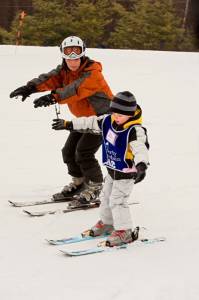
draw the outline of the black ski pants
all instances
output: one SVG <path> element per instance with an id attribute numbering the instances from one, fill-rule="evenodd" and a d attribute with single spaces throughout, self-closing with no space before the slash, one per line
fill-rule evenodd
<path id="1" fill-rule="evenodd" d="M 89 133 L 83 133 L 72 131 L 69 135 L 67 140 L 62 150 L 63 161 L 67 164 L 68 169 L 68 173 L 73 177 L 85 177 L 86 183 L 90 180 L 94 182 L 103 182 L 103 177 L 102 172 L 99 164 L 95 157 L 95 154 L 99 148 L 102 142 L 102 138 L 101 135 L 97 135 Z"/>

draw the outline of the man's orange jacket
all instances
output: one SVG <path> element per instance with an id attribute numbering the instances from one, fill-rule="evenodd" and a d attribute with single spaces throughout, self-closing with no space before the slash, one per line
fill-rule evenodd
<path id="1" fill-rule="evenodd" d="M 87 57 L 85 57 L 83 62 L 78 70 L 74 72 L 74 71 L 69 70 L 64 60 L 62 65 L 58 65 L 57 68 L 45 74 L 41 74 L 39 77 L 34 79 L 29 82 L 34 83 L 38 92 L 48 91 L 52 91 L 54 97 L 59 104 L 67 104 L 72 114 L 78 117 L 85 116 L 97 115 L 101 115 L 107 113 L 109 109 L 110 101 L 113 97 L 111 90 L 104 78 L 102 72 L 102 67 L 101 63 L 91 60 Z"/>

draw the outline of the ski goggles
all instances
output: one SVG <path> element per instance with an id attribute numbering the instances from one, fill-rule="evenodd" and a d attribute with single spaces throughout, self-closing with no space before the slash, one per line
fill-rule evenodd
<path id="1" fill-rule="evenodd" d="M 70 47 L 66 47 L 63 49 L 63 53 L 67 56 L 69 56 L 73 53 L 77 55 L 80 55 L 82 52 L 82 48 L 78 46 L 74 46 Z"/>

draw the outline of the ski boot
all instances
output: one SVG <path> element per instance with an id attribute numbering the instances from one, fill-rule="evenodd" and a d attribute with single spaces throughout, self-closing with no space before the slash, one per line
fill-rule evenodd
<path id="1" fill-rule="evenodd" d="M 65 198 L 69 198 L 69 200 L 73 197 L 81 192 L 82 192 L 85 187 L 84 182 L 84 177 L 76 178 L 78 177 L 73 177 L 72 180 L 72 182 L 65 186 L 64 187 L 60 193 L 57 193 L 52 196 L 52 197 L 54 201 L 58 200 L 57 201 Z"/>
<path id="2" fill-rule="evenodd" d="M 124 244 L 130 243 L 138 239 L 139 231 L 139 227 L 136 227 L 134 231 L 130 230 L 132 229 L 122 230 L 116 230 L 112 232 L 112 233 L 107 239 L 105 243 L 105 245 L 109 247 L 120 246 Z"/>
<path id="3" fill-rule="evenodd" d="M 111 234 L 114 229 L 113 225 L 105 224 L 100 220 L 92 227 L 90 228 L 92 229 L 87 230 L 81 234 L 84 236 L 89 236 L 87 235 L 94 237 L 102 235 L 107 235 Z"/>
<path id="4" fill-rule="evenodd" d="M 91 203 L 99 203 L 99 199 L 98 198 L 102 188 L 102 183 L 98 183 L 90 181 L 87 185 L 86 183 L 86 187 L 79 195 L 75 195 L 74 197 L 75 199 L 68 204 L 68 208 L 74 208 L 83 206 L 88 205 Z"/>

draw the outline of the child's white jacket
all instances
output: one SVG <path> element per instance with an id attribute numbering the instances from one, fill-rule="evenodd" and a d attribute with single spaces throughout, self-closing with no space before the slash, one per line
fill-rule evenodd
<path id="1" fill-rule="evenodd" d="M 146 129 L 141 125 L 141 116 L 136 116 L 132 118 L 122 125 L 122 128 L 128 128 L 130 125 L 132 128 L 129 137 L 128 143 L 130 151 L 132 151 L 132 155 L 133 165 L 137 166 L 136 165 L 141 162 L 145 163 L 147 167 L 149 164 L 148 150 L 149 148 L 147 133 Z M 103 123 L 103 119 L 108 115 L 98 116 L 83 117 L 72 119 L 72 124 L 73 130 L 87 132 L 91 132 L 94 134 L 101 134 Z M 122 174 L 116 171 L 116 172 L 121 174 L 114 174 L 114 179 L 124 179 L 129 178 L 130 174 Z M 118 125 L 112 119 L 112 125 L 115 131 L 121 130 L 121 125 L 118 129 Z M 108 167 L 109 174 L 113 177 L 112 171 Z"/>

